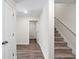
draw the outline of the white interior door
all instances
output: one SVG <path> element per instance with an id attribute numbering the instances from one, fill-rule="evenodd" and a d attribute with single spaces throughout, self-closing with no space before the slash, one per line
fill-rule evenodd
<path id="1" fill-rule="evenodd" d="M 32 39 L 36 39 L 36 21 L 30 21 L 29 24 L 29 38 Z"/>
<path id="2" fill-rule="evenodd" d="M 4 31 L 4 36 L 5 38 L 3 40 L 3 48 L 4 54 L 3 52 L 4 55 L 3 56 L 4 58 L 2 59 L 15 59 L 15 57 L 14 57 L 16 54 L 15 55 L 16 47 L 15 34 L 15 22 L 16 22 L 13 9 L 9 4 L 5 2 L 4 5 L 5 5 L 4 16 L 4 28 L 2 29 L 6 29 Z"/>

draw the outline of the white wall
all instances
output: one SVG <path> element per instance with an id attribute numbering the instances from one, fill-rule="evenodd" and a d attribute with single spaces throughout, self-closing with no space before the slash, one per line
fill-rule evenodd
<path id="1" fill-rule="evenodd" d="M 50 58 L 49 57 L 48 52 L 49 54 L 49 50 L 48 45 L 49 44 L 48 39 L 48 19 L 49 21 L 48 15 L 49 17 L 48 13 L 49 9 L 48 11 L 48 4 L 46 4 L 46 6 L 44 8 L 39 21 L 38 26 L 38 34 L 37 32 L 38 36 L 38 39 L 37 40 L 40 46 L 42 51 L 45 58 L 46 59 Z"/>
<path id="2" fill-rule="evenodd" d="M 54 15 L 52 14 L 54 14 L 53 10 L 54 12 L 53 8 L 54 8 L 53 4 L 53 0 L 49 0 L 51 1 L 47 2 L 43 9 L 40 19 L 37 25 L 37 40 L 40 46 L 43 53 L 45 59 L 54 59 L 54 34 L 53 36 L 54 32 Z"/>
<path id="3" fill-rule="evenodd" d="M 59 32 L 61 33 L 62 37 L 64 37 L 65 41 L 68 43 L 68 46 L 71 48 L 72 48 L 74 54 L 76 53 L 76 36 L 73 33 L 76 33 L 76 7 L 75 4 L 55 4 L 55 17 L 57 17 L 59 19 L 59 21 L 55 19 L 56 20 L 55 23 L 56 25 L 55 25 Z M 66 27 L 64 27 L 64 25 L 67 26 L 69 29 L 72 30 L 70 31 Z M 63 25 L 61 23 L 62 22 L 62 23 L 65 24 Z M 59 22 L 59 21 L 61 21 Z M 73 31 L 71 32 L 71 31 Z M 74 32 L 72 33 L 72 32 Z"/>
<path id="4" fill-rule="evenodd" d="M 34 21 L 30 21 L 29 24 L 29 38 L 32 39 L 36 39 L 36 23 L 38 22 Z"/>
<path id="5" fill-rule="evenodd" d="M 23 45 L 29 44 L 29 20 L 25 18 L 27 17 L 21 16 L 23 17 L 19 16 L 21 17 L 17 16 L 17 24 L 16 22 L 17 27 L 15 28 L 17 28 L 16 33 L 17 33 L 16 37 L 17 41 L 17 44 L 25 44 Z"/>
<path id="6" fill-rule="evenodd" d="M 71 30 L 75 33 L 76 33 L 76 5 L 74 4 L 55 4 L 55 16 L 62 22 Z"/>

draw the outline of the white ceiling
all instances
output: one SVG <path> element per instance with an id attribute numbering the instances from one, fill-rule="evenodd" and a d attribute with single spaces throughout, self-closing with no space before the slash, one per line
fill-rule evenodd
<path id="1" fill-rule="evenodd" d="M 46 2 L 50 0 L 15 0 L 16 2 L 17 15 L 21 15 L 19 16 L 23 15 L 32 16 L 40 16 L 40 15 L 42 11 L 42 9 Z M 77 1 L 75 0 L 54 0 L 56 4 L 57 3 L 75 3 Z M 24 14 L 25 9 L 26 10 L 29 12 L 26 14 Z"/>
<path id="2" fill-rule="evenodd" d="M 34 16 L 39 16 L 41 13 L 42 9 L 45 4 L 47 0 L 16 0 L 16 3 L 17 15 L 21 15 Z M 22 13 L 26 10 L 29 12 L 26 14 Z"/>

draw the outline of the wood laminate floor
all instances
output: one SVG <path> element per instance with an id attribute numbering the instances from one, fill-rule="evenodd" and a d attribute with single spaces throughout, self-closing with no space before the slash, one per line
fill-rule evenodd
<path id="1" fill-rule="evenodd" d="M 31 40 L 30 44 L 28 45 L 17 45 L 17 59 L 44 59 L 44 58 L 39 45 L 37 44 L 35 40 Z"/>

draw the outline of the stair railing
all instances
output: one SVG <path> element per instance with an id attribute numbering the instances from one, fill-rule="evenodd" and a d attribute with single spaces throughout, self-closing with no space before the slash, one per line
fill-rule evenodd
<path id="1" fill-rule="evenodd" d="M 57 20 L 67 29 L 75 36 L 77 35 L 70 29 L 63 23 L 57 18 L 55 16 L 56 21 Z"/>

